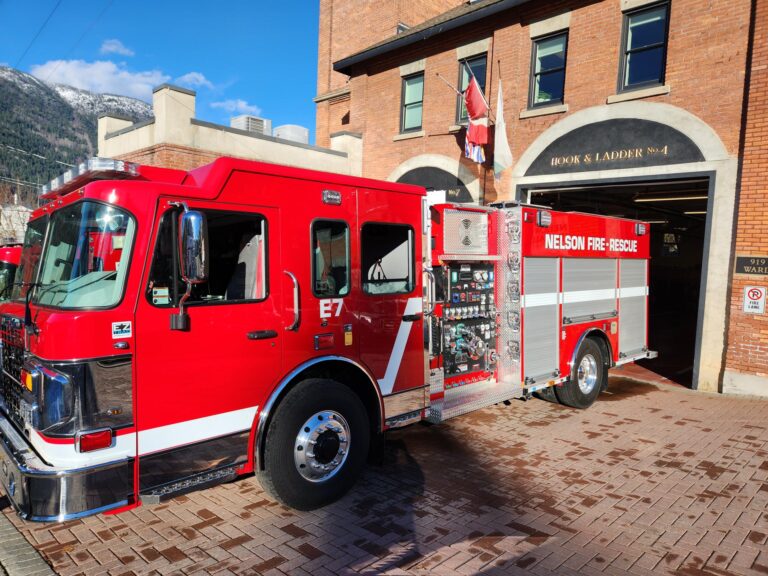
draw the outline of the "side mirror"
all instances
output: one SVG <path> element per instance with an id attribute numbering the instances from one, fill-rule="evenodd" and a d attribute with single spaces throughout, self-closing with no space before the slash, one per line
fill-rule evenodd
<path id="1" fill-rule="evenodd" d="M 180 260 L 181 276 L 185 283 L 195 285 L 207 281 L 209 270 L 207 220 L 205 214 L 201 212 L 192 210 L 183 212 L 180 216 L 178 241 Z"/>
<path id="2" fill-rule="evenodd" d="M 185 331 L 190 330 L 190 319 L 185 310 L 185 302 L 190 297 L 192 286 L 207 281 L 209 272 L 207 219 L 204 213 L 187 209 L 184 204 L 184 212 L 179 216 L 178 235 L 178 246 L 180 270 L 182 279 L 187 285 L 186 293 L 182 296 L 179 305 L 179 313 L 171 316 L 171 329 Z"/>

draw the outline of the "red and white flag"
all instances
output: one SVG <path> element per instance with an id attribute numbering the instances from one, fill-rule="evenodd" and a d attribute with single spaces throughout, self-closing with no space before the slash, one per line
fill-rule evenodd
<path id="1" fill-rule="evenodd" d="M 488 141 L 488 115 L 489 107 L 484 97 L 475 77 L 473 75 L 464 93 L 464 98 L 469 118 L 469 124 L 466 138 L 469 143 L 475 145 L 485 145 Z"/>

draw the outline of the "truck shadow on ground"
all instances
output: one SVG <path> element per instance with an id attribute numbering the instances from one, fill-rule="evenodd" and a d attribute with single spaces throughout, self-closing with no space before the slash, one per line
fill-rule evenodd
<path id="1" fill-rule="evenodd" d="M 345 528 L 357 536 L 341 548 L 351 555 L 364 553 L 348 570 L 367 574 L 396 573 L 428 573 L 457 554 L 473 557 L 479 571 L 502 572 L 524 554 L 545 544 L 558 530 L 555 526 L 546 532 L 527 524 L 527 520 L 547 512 L 555 522 L 569 513 L 559 509 L 556 499 L 540 487 L 535 489 L 538 465 L 548 459 L 547 454 L 530 451 L 523 436 L 509 429 L 511 423 L 504 415 L 503 410 L 525 409 L 517 401 L 510 407 L 501 405 L 457 418 L 439 426 L 418 425 L 388 433 L 381 464 L 369 467 L 353 491 L 340 501 L 318 512 L 328 522 L 321 524 L 332 535 L 341 514 L 352 521 Z M 540 428 L 576 414 L 574 410 L 553 404 L 544 419 L 539 415 L 532 424 Z M 481 433 L 478 426 L 488 431 L 496 429 L 495 434 Z M 326 543 L 333 546 L 333 538 Z M 497 547 L 503 541 L 504 548 Z"/>

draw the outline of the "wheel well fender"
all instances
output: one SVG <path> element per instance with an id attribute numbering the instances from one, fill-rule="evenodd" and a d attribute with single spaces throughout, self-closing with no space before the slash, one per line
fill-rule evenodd
<path id="1" fill-rule="evenodd" d="M 267 433 L 274 411 L 286 394 L 298 383 L 309 378 L 319 378 L 330 379 L 346 386 L 358 396 L 368 413 L 372 439 L 383 430 L 383 417 L 384 411 L 383 398 L 375 378 L 361 365 L 347 358 L 334 356 L 313 359 L 301 365 L 289 373 L 273 390 L 259 413 L 256 429 L 254 446 L 255 454 L 254 469 L 263 469 L 263 454 Z"/>
<path id="2" fill-rule="evenodd" d="M 612 346 L 608 337 L 604 331 L 598 328 L 593 327 L 586 330 L 582 333 L 575 347 L 574 347 L 570 364 L 572 369 L 575 364 L 577 355 L 582 344 L 585 339 L 588 338 L 595 341 L 600 348 L 607 368 L 614 367 Z"/>

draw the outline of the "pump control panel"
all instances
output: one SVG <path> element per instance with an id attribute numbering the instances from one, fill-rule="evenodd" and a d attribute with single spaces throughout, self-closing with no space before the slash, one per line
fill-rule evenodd
<path id="1" fill-rule="evenodd" d="M 448 320 L 460 320 L 472 318 L 480 318 L 495 317 L 494 284 L 494 270 L 492 264 L 484 263 L 457 263 L 449 265 L 447 273 L 447 288 L 445 296 L 444 313 L 444 318 Z"/>
<path id="2" fill-rule="evenodd" d="M 450 263 L 446 269 L 442 326 L 442 338 L 443 366 L 446 377 L 480 371 L 493 371 L 496 359 L 496 310 L 494 298 L 495 290 L 494 266 L 486 262 L 460 263 Z"/>

